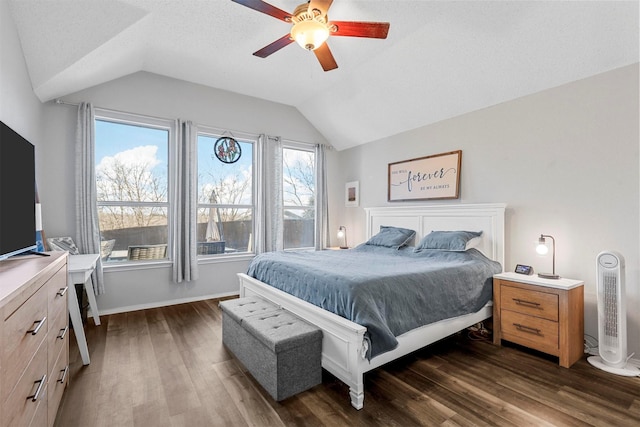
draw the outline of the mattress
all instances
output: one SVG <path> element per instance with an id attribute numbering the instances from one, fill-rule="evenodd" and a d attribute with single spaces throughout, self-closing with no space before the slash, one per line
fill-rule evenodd
<path id="1" fill-rule="evenodd" d="M 395 348 L 398 343 L 396 337 L 410 330 L 441 320 L 477 312 L 492 299 L 492 275 L 503 271 L 500 264 L 489 259 L 475 249 L 459 252 L 432 250 L 414 251 L 413 247 L 405 247 L 398 250 L 379 246 L 362 245 L 351 250 L 327 251 L 270 252 L 257 255 L 250 264 L 247 274 L 267 284 L 368 328 L 365 337 L 369 342 L 369 352 L 367 357 L 371 358 Z"/>

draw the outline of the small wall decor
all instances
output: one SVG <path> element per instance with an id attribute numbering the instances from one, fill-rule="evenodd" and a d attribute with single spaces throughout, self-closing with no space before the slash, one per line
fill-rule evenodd
<path id="1" fill-rule="evenodd" d="M 405 201 L 435 199 L 454 199 L 459 197 L 460 172 L 462 151 L 458 150 L 450 152 L 413 159 L 388 164 L 388 201 Z"/>
<path id="2" fill-rule="evenodd" d="M 230 164 L 237 162 L 240 158 L 242 153 L 240 145 L 235 138 L 228 136 L 223 136 L 218 138 L 214 144 L 214 154 L 217 159 L 224 163 Z"/>
<path id="3" fill-rule="evenodd" d="M 359 181 L 354 181 L 346 183 L 345 188 L 345 207 L 355 207 L 359 206 Z"/>

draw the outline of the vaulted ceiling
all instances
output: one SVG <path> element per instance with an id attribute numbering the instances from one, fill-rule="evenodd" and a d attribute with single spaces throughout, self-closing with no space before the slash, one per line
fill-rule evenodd
<path id="1" fill-rule="evenodd" d="M 251 54 L 288 33 L 291 25 L 228 0 L 8 0 L 18 31 L 34 91 L 43 103 L 141 70 L 294 106 L 338 149 L 344 149 L 634 63 L 639 61 L 638 2 L 592 1 L 369 1 L 334 0 L 329 12 L 330 20 L 359 21 L 386 21 L 391 23 L 387 40 L 340 37 L 330 37 L 328 43 L 340 68 L 324 73 L 315 56 L 293 43 L 263 60 Z M 270 4 L 291 13 L 302 0 L 270 0 Z"/>

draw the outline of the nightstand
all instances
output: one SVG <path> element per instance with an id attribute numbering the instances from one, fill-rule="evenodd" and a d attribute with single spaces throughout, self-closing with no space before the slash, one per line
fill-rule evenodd
<path id="1" fill-rule="evenodd" d="M 584 282 L 565 278 L 555 280 L 523 275 L 509 272 L 493 275 L 493 296 L 494 300 L 493 313 L 493 343 L 500 346 L 503 339 L 558 357 L 560 366 L 567 368 L 581 358 L 584 352 Z"/>

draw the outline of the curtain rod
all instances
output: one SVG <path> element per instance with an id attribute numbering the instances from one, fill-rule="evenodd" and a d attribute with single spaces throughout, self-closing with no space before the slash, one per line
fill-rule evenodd
<path id="1" fill-rule="evenodd" d="M 65 101 L 59 98 L 55 99 L 55 103 L 59 105 L 66 105 L 79 107 L 80 103 L 74 103 Z M 314 143 L 310 143 L 282 138 L 282 140 L 288 142 L 299 143 L 307 145 L 315 145 Z M 211 126 L 204 126 L 204 128 L 208 128 L 213 131 L 213 130 L 218 131 L 223 131 L 225 130 L 220 128 Z M 331 150 L 336 149 L 330 144 L 324 144 L 327 149 Z M 245 132 L 237 131 L 237 133 L 247 133 Z M 106 110 L 110 111 L 119 112 L 114 110 Z M 232 133 L 233 131 L 228 130 Z"/>
<path id="2" fill-rule="evenodd" d="M 55 100 L 55 103 L 61 105 L 78 106 L 81 104 L 75 103 L 74 103 L 63 101 L 63 100 L 58 98 L 58 99 Z"/>

